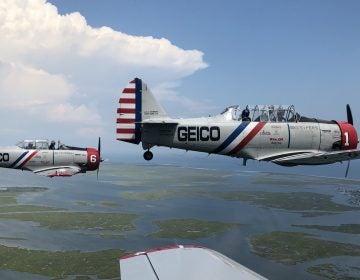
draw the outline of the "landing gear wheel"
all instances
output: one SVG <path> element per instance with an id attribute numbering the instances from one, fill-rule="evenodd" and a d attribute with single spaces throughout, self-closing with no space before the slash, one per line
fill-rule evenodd
<path id="1" fill-rule="evenodd" d="M 152 160 L 153 156 L 153 153 L 150 151 L 146 151 L 143 155 L 144 159 L 148 161 Z"/>

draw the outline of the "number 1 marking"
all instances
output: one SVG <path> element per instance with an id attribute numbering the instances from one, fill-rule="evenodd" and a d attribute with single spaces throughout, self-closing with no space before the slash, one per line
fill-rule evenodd
<path id="1" fill-rule="evenodd" d="M 349 146 L 349 133 L 348 132 L 344 132 L 345 140 L 344 146 Z"/>

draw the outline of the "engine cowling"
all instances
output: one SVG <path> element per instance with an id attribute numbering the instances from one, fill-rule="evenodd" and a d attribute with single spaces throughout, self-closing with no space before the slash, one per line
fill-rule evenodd
<path id="1" fill-rule="evenodd" d="M 341 133 L 341 150 L 345 150 L 356 149 L 357 147 L 358 142 L 358 138 L 356 130 L 353 125 L 352 125 L 349 123 L 340 121 L 336 121 L 339 126 Z"/>
<path id="2" fill-rule="evenodd" d="M 87 148 L 87 170 L 90 171 L 98 170 L 101 159 L 100 161 L 100 156 L 98 150 L 97 150 L 93 148 Z"/>

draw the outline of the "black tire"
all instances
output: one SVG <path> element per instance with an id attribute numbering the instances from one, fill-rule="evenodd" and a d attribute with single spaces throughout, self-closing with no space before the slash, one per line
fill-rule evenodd
<path id="1" fill-rule="evenodd" d="M 148 161 L 152 160 L 153 156 L 153 153 L 150 151 L 146 151 L 143 155 L 143 156 L 146 161 Z"/>

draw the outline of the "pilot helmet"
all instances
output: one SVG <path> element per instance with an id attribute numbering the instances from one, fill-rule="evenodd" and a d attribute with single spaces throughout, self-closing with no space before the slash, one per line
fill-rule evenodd
<path id="1" fill-rule="evenodd" d="M 250 113 L 248 108 L 245 108 L 242 112 L 242 118 L 246 117 L 250 117 L 249 116 Z"/>
<path id="2" fill-rule="evenodd" d="M 285 113 L 284 109 L 280 109 L 277 111 L 277 115 L 280 117 L 283 117 Z"/>

